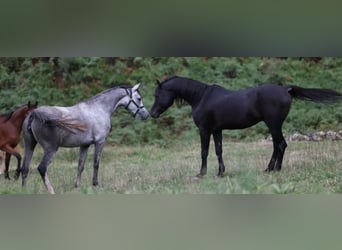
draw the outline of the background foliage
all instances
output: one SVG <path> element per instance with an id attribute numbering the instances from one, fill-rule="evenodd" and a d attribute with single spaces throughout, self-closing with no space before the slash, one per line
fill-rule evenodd
<path id="1" fill-rule="evenodd" d="M 142 82 L 141 91 L 145 105 L 149 110 L 153 103 L 155 84 L 155 80 L 163 80 L 174 75 L 185 76 L 211 84 L 216 83 L 230 89 L 240 89 L 256 86 L 266 82 L 277 84 L 294 84 L 303 87 L 318 87 L 331 88 L 342 92 L 342 59 L 338 58 L 263 58 L 259 57 L 243 58 L 197 57 L 141 57 L 119 58 L 83 57 L 61 58 L 54 57 L 22 58 L 9 58 L 0 58 L 0 113 L 6 113 L 27 102 L 38 100 L 40 105 L 55 105 L 66 106 L 74 104 L 103 90 L 118 85 Z M 151 143 L 166 146 L 175 139 L 184 140 L 199 140 L 197 130 L 192 121 L 190 107 L 186 105 L 179 107 L 175 105 L 157 120 L 149 119 L 145 122 L 134 120 L 123 108 L 112 115 L 113 130 L 108 139 L 111 143 L 120 144 L 142 144 Z M 289 115 L 284 125 L 284 133 L 289 134 L 298 131 L 303 133 L 318 130 L 342 130 L 342 104 L 318 104 L 300 101 L 294 101 Z M 268 137 L 268 131 L 265 124 L 261 123 L 253 127 L 244 130 L 228 131 L 223 132 L 226 139 L 235 140 L 253 140 Z"/>

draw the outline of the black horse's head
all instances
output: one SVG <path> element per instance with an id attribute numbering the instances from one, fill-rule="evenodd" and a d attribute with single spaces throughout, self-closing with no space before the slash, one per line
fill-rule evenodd
<path id="1" fill-rule="evenodd" d="M 175 97 L 175 95 L 173 91 L 169 90 L 165 87 L 157 80 L 157 82 L 158 86 L 156 87 L 155 94 L 155 100 L 150 112 L 151 117 L 156 118 L 157 118 L 164 112 L 173 104 Z"/>

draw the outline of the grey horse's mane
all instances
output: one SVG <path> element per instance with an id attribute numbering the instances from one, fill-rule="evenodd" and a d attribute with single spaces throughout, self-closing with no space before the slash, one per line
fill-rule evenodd
<path id="1" fill-rule="evenodd" d="M 129 89 L 133 87 L 129 85 L 123 85 L 121 86 L 117 86 L 103 91 L 94 96 L 90 97 L 90 98 L 83 101 L 81 102 L 90 103 L 91 103 L 96 101 L 104 95 L 109 93 L 110 92 L 121 88 L 125 89 Z"/>

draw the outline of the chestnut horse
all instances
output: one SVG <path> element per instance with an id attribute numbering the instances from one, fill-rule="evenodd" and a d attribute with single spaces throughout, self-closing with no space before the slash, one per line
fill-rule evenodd
<path id="1" fill-rule="evenodd" d="M 0 174 L 4 173 L 5 171 L 5 154 L 7 154 L 3 151 L 0 151 Z M 9 116 L 11 112 L 3 114 L 0 115 L 0 123 L 4 122 Z"/>
<path id="2" fill-rule="evenodd" d="M 37 108 L 38 103 L 37 102 L 33 105 L 29 102 L 12 112 L 2 115 L 0 119 L 0 149 L 6 153 L 5 160 L 5 179 L 10 179 L 8 171 L 9 170 L 9 166 L 11 155 L 14 155 L 17 159 L 18 163 L 15 176 L 16 180 L 20 174 L 21 156 L 19 152 L 15 149 L 18 144 L 20 140 L 20 134 L 22 129 L 22 125 L 28 113 Z"/>

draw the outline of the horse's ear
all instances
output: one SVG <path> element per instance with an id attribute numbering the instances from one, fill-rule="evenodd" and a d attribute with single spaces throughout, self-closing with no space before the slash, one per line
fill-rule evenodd
<path id="1" fill-rule="evenodd" d="M 160 85 L 161 84 L 159 80 L 157 78 L 156 83 L 158 85 Z"/>
<path id="2" fill-rule="evenodd" d="M 36 101 L 34 105 L 36 108 L 38 105 L 38 101 Z"/>
<path id="3" fill-rule="evenodd" d="M 30 100 L 27 104 L 28 107 L 31 107 L 31 103 Z"/>
<path id="4" fill-rule="evenodd" d="M 142 83 L 137 83 L 132 89 L 133 92 L 137 91 L 139 88 L 141 84 Z"/>

